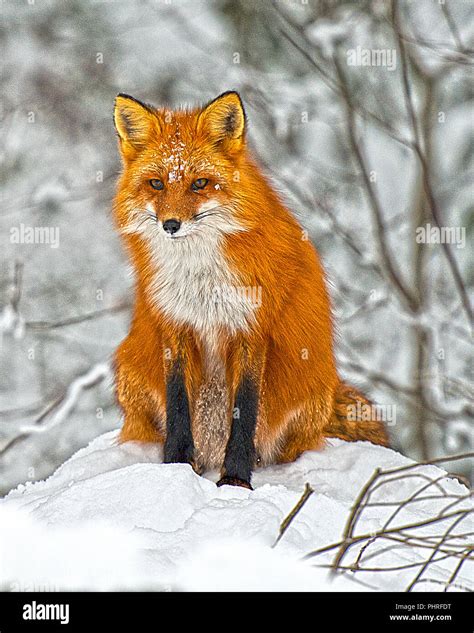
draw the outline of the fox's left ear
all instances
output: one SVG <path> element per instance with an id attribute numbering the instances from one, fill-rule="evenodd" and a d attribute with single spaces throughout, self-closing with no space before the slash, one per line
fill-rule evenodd
<path id="1" fill-rule="evenodd" d="M 215 138 L 216 142 L 223 144 L 226 150 L 231 151 L 238 151 L 243 145 L 245 141 L 246 121 L 245 111 L 240 97 L 238 93 L 233 91 L 229 91 L 222 94 L 205 106 L 199 116 L 198 125 L 205 128 L 208 133 Z"/>

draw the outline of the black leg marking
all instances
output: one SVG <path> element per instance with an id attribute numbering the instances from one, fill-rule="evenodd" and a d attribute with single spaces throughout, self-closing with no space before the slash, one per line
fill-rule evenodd
<path id="1" fill-rule="evenodd" d="M 179 361 L 173 368 L 168 378 L 167 385 L 167 406 L 166 439 L 164 447 L 164 463 L 191 463 L 193 459 L 194 445 L 192 436 L 191 421 L 189 409 L 189 403 L 184 380 L 184 376 Z"/>
<path id="2" fill-rule="evenodd" d="M 244 376 L 236 394 L 235 408 L 240 415 L 233 420 L 229 441 L 227 445 L 224 463 L 223 476 L 217 485 L 220 486 L 226 484 L 243 486 L 251 489 L 250 482 L 252 472 L 255 462 L 255 454 L 254 439 L 258 409 L 258 387 L 250 377 Z"/>

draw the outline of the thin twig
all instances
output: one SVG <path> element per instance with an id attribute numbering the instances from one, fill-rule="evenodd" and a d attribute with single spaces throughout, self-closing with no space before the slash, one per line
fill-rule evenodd
<path id="1" fill-rule="evenodd" d="M 431 554 L 410 584 L 409 585 L 406 590 L 407 592 L 411 592 L 415 585 L 416 585 L 430 565 L 435 562 L 435 557 L 439 550 L 439 547 L 444 543 L 446 538 L 457 525 L 465 518 L 461 515 L 449 526 L 443 534 L 439 541 L 433 549 Z"/>
<path id="2" fill-rule="evenodd" d="M 449 588 L 454 585 L 454 582 L 462 567 L 464 563 L 470 556 L 474 552 L 474 547 L 470 546 L 465 552 L 449 579 L 443 592 L 447 592 Z"/>
<path id="3" fill-rule="evenodd" d="M 332 573 L 334 574 L 338 566 L 341 562 L 349 546 L 353 540 L 353 528 L 361 511 L 361 504 L 372 484 L 380 475 L 380 469 L 376 469 L 370 478 L 361 490 L 353 506 L 344 530 L 344 537 L 339 551 L 336 556 L 332 565 Z"/>
<path id="4" fill-rule="evenodd" d="M 435 464 L 474 458 L 474 452 L 466 452 L 468 453 L 457 454 L 450 456 L 445 456 L 433 459 L 431 459 L 400 467 L 392 469 L 382 470 L 380 473 L 384 475 L 398 472 L 402 472 L 420 466 L 429 465 L 433 465 Z"/>
<path id="5" fill-rule="evenodd" d="M 279 529 L 279 534 L 272 546 L 273 549 L 279 542 L 290 525 L 297 515 L 302 509 L 305 504 L 311 495 L 314 491 L 308 483 L 305 484 L 305 489 L 301 497 L 297 503 L 291 511 L 285 518 L 282 522 Z"/>
<path id="6" fill-rule="evenodd" d="M 27 321 L 25 324 L 26 328 L 37 331 L 56 329 L 96 319 L 111 314 L 130 309 L 132 305 L 129 301 L 124 301 L 114 306 L 75 316 L 52 322 L 44 321 Z"/>
<path id="7" fill-rule="evenodd" d="M 464 516 L 472 513 L 472 510 L 462 510 L 447 514 L 443 516 L 438 516 L 423 520 L 391 528 L 385 531 L 379 531 L 375 533 L 375 536 L 381 536 L 385 537 L 386 534 L 393 534 L 407 530 L 423 527 L 440 522 L 453 517 Z M 310 552 L 303 557 L 303 561 L 325 552 L 338 548 L 344 547 L 344 551 L 354 544 L 370 539 L 374 536 L 374 533 L 358 535 L 359 536 L 354 536 L 347 540 L 342 540 L 314 551 Z"/>

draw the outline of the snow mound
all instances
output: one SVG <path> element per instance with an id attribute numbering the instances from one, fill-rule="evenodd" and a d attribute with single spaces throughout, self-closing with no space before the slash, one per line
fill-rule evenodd
<path id="1" fill-rule="evenodd" d="M 404 590 L 420 568 L 415 566 L 399 571 L 343 573 L 330 580 L 326 566 L 334 559 L 336 549 L 302 562 L 304 554 L 340 541 L 353 503 L 376 468 L 391 469 L 413 463 L 394 451 L 365 442 L 349 443 L 331 439 L 323 452 L 307 452 L 294 463 L 274 466 L 256 471 L 253 478 L 254 491 L 230 486 L 216 488 L 217 471 L 200 478 L 188 465 L 162 463 L 161 446 L 135 443 L 117 444 L 117 430 L 102 435 L 67 461 L 47 481 L 23 484 L 0 500 L 0 588 L 9 590 L 118 589 L 193 590 L 357 591 L 371 589 Z M 357 534 L 375 534 L 394 510 L 388 503 L 408 498 L 427 480 L 435 479 L 451 500 L 468 494 L 467 488 L 435 466 L 419 466 L 415 476 L 393 481 L 380 488 L 379 505 L 367 506 L 357 522 Z M 395 543 L 390 549 L 387 542 L 372 545 L 372 563 L 392 568 L 426 560 L 426 551 Z M 440 498 L 435 495 L 402 509 L 393 525 L 423 521 L 437 515 L 442 507 Z M 433 582 L 418 585 L 424 590 L 441 590 L 460 560 L 446 555 L 429 566 Z M 315 490 L 274 548 L 281 524 L 300 499 L 307 482 Z M 456 587 L 469 587 L 473 564 L 466 560 L 457 577 Z M 431 534 L 443 534 L 447 526 L 445 521 L 424 527 Z M 452 529 L 450 538 L 472 530 L 464 521 Z M 345 565 L 354 563 L 358 549 L 346 555 Z M 454 509 L 468 507 L 463 499 Z"/>

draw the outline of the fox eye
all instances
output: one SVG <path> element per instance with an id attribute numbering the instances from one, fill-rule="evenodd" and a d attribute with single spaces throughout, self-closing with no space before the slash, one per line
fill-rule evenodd
<path id="1" fill-rule="evenodd" d="M 164 188 L 164 184 L 161 180 L 157 179 L 151 179 L 149 182 L 152 188 L 156 190 L 161 190 Z"/>
<path id="2" fill-rule="evenodd" d="M 207 185 L 208 181 L 208 179 L 204 178 L 199 178 L 193 182 L 191 188 L 195 191 L 202 189 Z"/>

